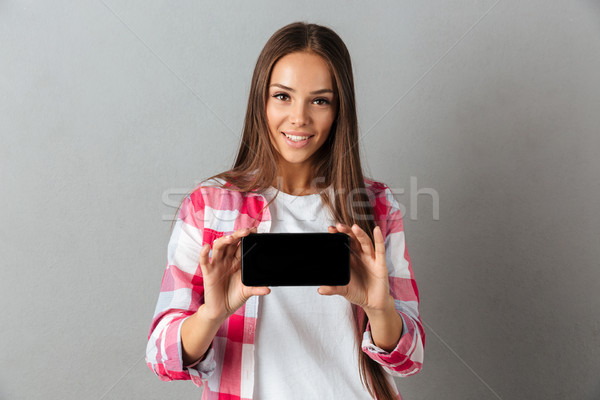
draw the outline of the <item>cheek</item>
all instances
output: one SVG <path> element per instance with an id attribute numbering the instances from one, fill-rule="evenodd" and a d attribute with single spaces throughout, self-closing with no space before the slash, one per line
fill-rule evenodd
<path id="1" fill-rule="evenodd" d="M 332 126 L 336 116 L 334 112 L 323 117 L 321 121 L 321 129 L 325 131 L 329 132 Z"/>
<path id="2" fill-rule="evenodd" d="M 267 105 L 266 112 L 267 123 L 271 131 L 276 130 L 279 124 L 280 116 L 275 107 Z"/>

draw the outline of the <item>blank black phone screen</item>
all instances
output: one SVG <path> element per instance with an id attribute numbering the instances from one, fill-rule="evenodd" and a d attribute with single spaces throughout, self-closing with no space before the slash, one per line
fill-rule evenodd
<path id="1" fill-rule="evenodd" d="M 242 262 L 241 270 L 242 282 L 247 286 L 292 286 L 345 285 L 349 283 L 350 277 L 350 239 L 348 234 L 336 233 L 254 233 L 242 238 L 241 244 Z"/>

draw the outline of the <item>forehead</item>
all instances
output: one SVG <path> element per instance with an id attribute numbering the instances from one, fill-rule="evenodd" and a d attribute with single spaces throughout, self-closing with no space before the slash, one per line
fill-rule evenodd
<path id="1" fill-rule="evenodd" d="M 269 84 L 279 83 L 299 91 L 305 90 L 310 91 L 322 89 L 333 89 L 331 73 L 329 67 L 324 59 L 317 54 L 304 52 L 295 52 L 287 55 L 278 60 L 273 68 Z"/>

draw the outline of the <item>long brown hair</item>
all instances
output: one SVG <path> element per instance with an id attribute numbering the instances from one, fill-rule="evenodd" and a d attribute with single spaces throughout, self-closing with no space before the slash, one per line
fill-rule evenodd
<path id="1" fill-rule="evenodd" d="M 283 27 L 273 34 L 264 47 L 257 60 L 252 79 L 240 146 L 232 169 L 206 179 L 218 178 L 232 185 L 227 189 L 245 192 L 254 191 L 261 192 L 278 181 L 277 153 L 270 141 L 266 115 L 266 105 L 271 72 L 276 62 L 284 56 L 296 52 L 309 52 L 321 56 L 329 66 L 337 99 L 337 116 L 326 141 L 313 157 L 313 188 L 320 191 L 321 198 L 336 220 L 349 226 L 357 223 L 373 239 L 373 230 L 375 226 L 374 213 L 366 191 L 359 153 L 359 140 L 353 76 L 350 55 L 343 41 L 333 30 L 320 25 L 297 22 Z M 392 399 L 396 396 L 381 366 L 366 355 L 361 349 L 362 334 L 367 324 L 367 317 L 353 305 L 356 324 L 356 337 L 361 381 L 371 395 L 378 399 Z M 332 200 L 327 190 L 321 190 L 330 187 L 335 194 Z"/>

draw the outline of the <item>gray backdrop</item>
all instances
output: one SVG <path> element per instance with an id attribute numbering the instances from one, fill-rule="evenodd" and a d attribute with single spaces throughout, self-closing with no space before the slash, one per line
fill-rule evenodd
<path id="1" fill-rule="evenodd" d="M 163 383 L 144 364 L 147 334 L 165 265 L 170 219 L 181 196 L 201 179 L 230 167 L 237 148 L 253 65 L 263 44 L 276 29 L 298 19 L 332 26 L 348 44 L 354 63 L 364 161 L 368 174 L 391 185 L 404 208 L 407 243 L 421 295 L 421 309 L 427 335 L 425 364 L 421 374 L 397 381 L 406 399 L 600 399 L 600 223 L 599 134 L 600 118 L 600 4 L 596 1 L 513 1 L 343 2 L 164 2 L 99 0 L 87 2 L 0 1 L 0 118 L 1 236 L 0 399 L 130 399 L 199 398 L 201 393 L 190 381 Z"/>

